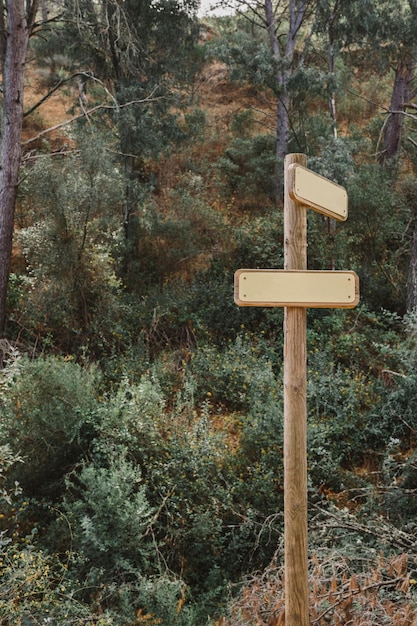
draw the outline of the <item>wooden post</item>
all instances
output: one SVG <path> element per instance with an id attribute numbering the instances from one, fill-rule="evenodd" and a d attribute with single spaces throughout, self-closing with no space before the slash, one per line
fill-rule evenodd
<path id="1" fill-rule="evenodd" d="M 285 307 L 284 312 L 284 517 L 285 539 L 285 626 L 309 626 L 308 565 L 307 514 L 307 420 L 306 397 L 307 378 L 306 335 L 306 307 Z M 306 156 L 302 154 L 290 154 L 285 157 L 284 170 L 284 270 L 307 270 L 307 224 L 306 207 L 291 199 L 289 193 L 291 172 L 288 167 L 294 163 L 306 166 Z"/>

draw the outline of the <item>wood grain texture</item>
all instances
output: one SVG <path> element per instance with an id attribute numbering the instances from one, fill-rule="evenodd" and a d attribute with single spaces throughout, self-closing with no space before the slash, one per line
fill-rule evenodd
<path id="1" fill-rule="evenodd" d="M 284 515 L 285 539 L 285 626 L 308 626 L 309 622 L 307 510 L 307 447 L 306 394 L 307 366 L 306 343 L 306 308 L 298 307 L 285 307 L 284 312 Z M 284 270 L 307 270 L 307 225 L 306 208 L 292 199 L 289 194 L 291 170 L 290 165 L 296 163 L 306 166 L 306 157 L 302 154 L 290 154 L 285 158 L 284 173 L 285 177 L 284 200 Z"/>

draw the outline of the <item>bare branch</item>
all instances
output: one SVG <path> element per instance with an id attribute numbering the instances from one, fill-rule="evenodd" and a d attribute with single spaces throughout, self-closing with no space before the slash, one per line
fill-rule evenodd
<path id="1" fill-rule="evenodd" d="M 388 587 L 396 586 L 405 579 L 398 577 L 393 579 L 380 581 L 364 587 L 358 587 L 357 589 L 353 589 L 348 592 L 341 591 L 339 592 L 330 592 L 326 595 L 330 597 L 333 595 L 342 594 L 339 600 L 338 600 L 325 609 L 320 615 L 311 622 L 311 626 L 318 625 L 327 614 L 333 612 L 336 607 L 355 595 L 365 593 L 368 591 Z"/>
<path id="2" fill-rule="evenodd" d="M 417 148 L 417 142 L 410 137 L 407 137 L 408 141 L 410 141 L 411 144 L 416 148 Z"/>
<path id="3" fill-rule="evenodd" d="M 72 74 L 68 77 L 62 79 L 53 87 L 48 92 L 45 96 L 44 96 L 28 110 L 24 112 L 24 118 L 32 113 L 51 97 L 58 89 L 78 76 L 84 76 L 93 80 L 95 80 L 101 84 L 103 83 L 97 79 L 92 75 L 86 72 L 80 71 L 82 72 L 76 72 Z M 111 95 L 107 90 L 106 88 L 106 94 Z"/>
<path id="4" fill-rule="evenodd" d="M 87 117 L 100 110 L 116 111 L 117 113 L 121 109 L 137 104 L 144 104 L 150 102 L 155 102 L 164 98 L 162 97 L 149 97 L 139 100 L 135 100 L 122 104 L 118 104 L 113 106 L 109 105 L 98 105 L 94 107 L 56 125 L 42 131 L 35 136 L 22 143 L 22 146 L 26 146 L 44 136 L 54 131 L 64 127 L 84 117 Z"/>

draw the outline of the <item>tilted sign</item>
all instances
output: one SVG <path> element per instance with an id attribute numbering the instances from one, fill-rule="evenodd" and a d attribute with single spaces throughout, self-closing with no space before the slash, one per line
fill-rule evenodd
<path id="1" fill-rule="evenodd" d="M 290 183 L 289 184 L 289 193 L 293 200 L 310 207 L 316 211 L 339 221 L 346 221 L 348 214 L 348 197 L 345 188 L 298 164 L 292 164 L 289 168 Z"/>

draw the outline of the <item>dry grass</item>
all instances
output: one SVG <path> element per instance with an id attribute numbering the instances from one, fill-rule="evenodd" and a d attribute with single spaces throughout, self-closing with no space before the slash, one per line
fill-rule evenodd
<path id="1" fill-rule="evenodd" d="M 385 625 L 400 626 L 417 626 L 417 613 L 413 588 L 417 581 L 413 580 L 409 571 L 407 554 L 403 553 L 391 559 L 379 557 L 373 569 L 365 572 L 352 572 L 348 558 L 338 559 L 324 562 L 315 554 L 311 559 L 310 584 L 310 626 L 381 626 Z M 216 622 L 216 626 L 285 626 L 284 581 L 284 569 L 273 563 L 262 574 L 254 576 L 243 588 L 240 595 L 231 606 L 229 614 Z"/>

